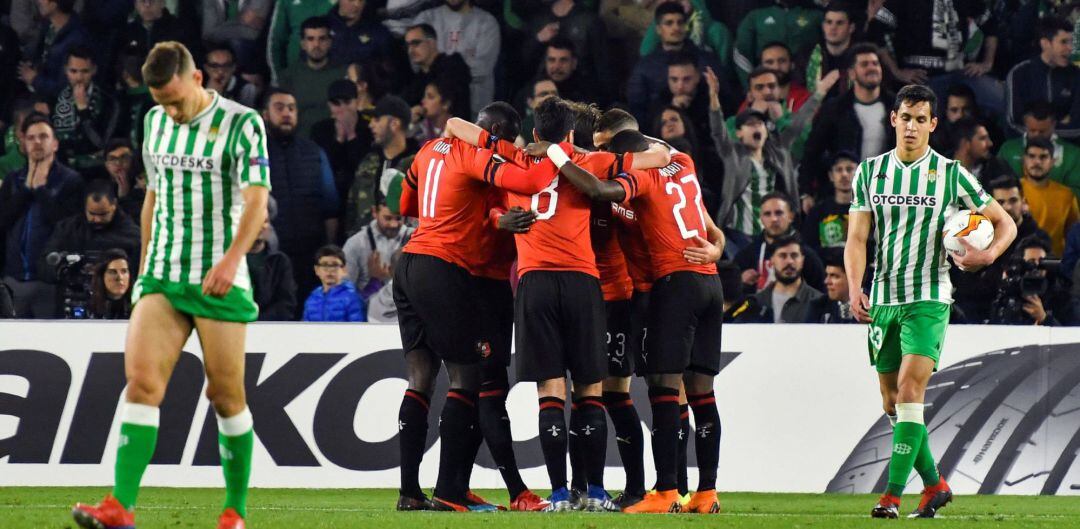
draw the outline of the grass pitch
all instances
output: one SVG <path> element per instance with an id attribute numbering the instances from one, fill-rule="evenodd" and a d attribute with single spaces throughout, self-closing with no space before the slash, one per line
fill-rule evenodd
<path id="1" fill-rule="evenodd" d="M 398 492 L 389 489 L 321 490 L 252 489 L 249 499 L 248 527 L 252 529 L 355 529 L 388 528 L 456 529 L 534 528 L 589 529 L 617 526 L 621 529 L 684 527 L 765 528 L 840 528 L 869 527 L 877 524 L 916 523 L 942 528 L 965 527 L 1080 528 L 1080 497 L 962 496 L 943 510 L 938 520 L 896 521 L 870 520 L 867 515 L 877 497 L 868 495 L 721 493 L 721 515 L 638 515 L 579 513 L 509 513 L 468 514 L 448 513 L 398 513 L 393 510 Z M 58 529 L 75 527 L 68 510 L 75 501 L 97 502 L 108 489 L 102 488 L 48 488 L 10 487 L 0 489 L 0 526 L 4 529 Z M 139 529 L 214 528 L 223 496 L 222 489 L 189 489 L 147 488 L 141 493 L 138 520 Z M 492 501 L 507 503 L 506 491 L 477 491 Z M 906 497 L 903 514 L 916 507 L 917 496 Z"/>

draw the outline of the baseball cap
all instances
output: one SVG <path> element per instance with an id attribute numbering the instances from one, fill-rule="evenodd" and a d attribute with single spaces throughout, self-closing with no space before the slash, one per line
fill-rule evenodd
<path id="1" fill-rule="evenodd" d="M 407 127 L 411 121 L 411 110 L 408 104 L 400 97 L 393 95 L 384 95 L 376 103 L 373 113 L 373 117 L 389 116 L 399 118 L 403 125 Z"/>
<path id="2" fill-rule="evenodd" d="M 358 95 L 355 83 L 347 79 L 336 79 L 328 86 L 327 93 L 327 101 L 339 101 L 356 99 Z"/>
<path id="3" fill-rule="evenodd" d="M 737 115 L 735 120 L 736 130 L 748 122 L 753 119 L 759 120 L 763 123 L 768 124 L 769 120 L 767 114 L 761 111 L 754 109 L 747 109 Z"/>

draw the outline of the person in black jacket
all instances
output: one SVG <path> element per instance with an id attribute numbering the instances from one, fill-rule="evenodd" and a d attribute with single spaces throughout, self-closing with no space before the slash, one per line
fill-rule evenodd
<path id="1" fill-rule="evenodd" d="M 20 318 L 53 318 L 57 312 L 55 289 L 49 284 L 39 280 L 37 263 L 45 243 L 60 220 L 79 211 L 83 185 L 80 175 L 55 159 L 59 145 L 48 118 L 36 112 L 25 119 L 22 128 L 28 165 L 5 178 L 0 188 L 0 231 L 5 241 L 3 269 L 4 281 L 14 293 L 16 313 Z"/>
<path id="2" fill-rule="evenodd" d="M 467 115 L 471 115 L 469 84 L 462 81 L 471 79 L 469 67 L 459 53 L 444 54 L 439 52 L 436 30 L 429 24 L 419 24 L 409 28 L 404 36 L 410 63 L 413 69 L 412 76 L 402 89 L 401 96 L 413 109 L 414 117 L 419 114 L 419 107 L 427 84 L 437 80 L 445 80 L 459 85 L 454 94 L 455 100 L 451 106 L 462 110 Z"/>
<path id="3" fill-rule="evenodd" d="M 60 146 L 60 157 L 76 170 L 102 166 L 102 161 L 97 157 L 118 126 L 119 110 L 116 98 L 111 90 L 93 81 L 97 68 L 93 50 L 86 46 L 76 46 L 71 49 L 68 55 L 65 72 L 67 83 L 57 97 L 52 107 L 52 124 Z"/>
<path id="4" fill-rule="evenodd" d="M 294 321 L 297 317 L 296 284 L 292 265 L 288 256 L 270 248 L 268 241 L 272 229 L 270 223 L 277 213 L 276 202 L 272 199 L 268 206 L 269 214 L 259 235 L 246 257 L 251 279 L 253 297 L 259 308 L 258 321 Z"/>
<path id="5" fill-rule="evenodd" d="M 99 253 L 111 249 L 121 249 L 130 257 L 131 269 L 137 272 L 141 247 L 140 230 L 131 217 L 118 207 L 118 199 L 114 185 L 110 181 L 99 179 L 92 181 L 87 185 L 84 204 L 84 211 L 60 221 L 43 247 L 38 263 L 40 277 L 47 281 L 56 281 L 55 266 L 49 264 L 51 254 L 76 254 Z"/>
<path id="6" fill-rule="evenodd" d="M 849 51 L 851 63 L 847 70 L 849 79 L 853 84 L 852 89 L 839 96 L 825 101 L 813 122 L 810 134 L 805 145 L 802 163 L 799 171 L 800 191 L 813 201 L 803 200 L 804 206 L 812 206 L 812 202 L 833 194 L 827 177 L 830 161 L 841 151 L 851 152 L 858 161 L 879 155 L 891 148 L 893 131 L 889 121 L 889 111 L 895 96 L 882 88 L 883 77 L 879 51 L 871 44 L 858 44 Z M 804 207 L 804 212 L 810 208 Z"/>
<path id="7" fill-rule="evenodd" d="M 95 319 L 128 319 L 131 311 L 131 293 L 133 284 L 129 257 L 127 253 L 120 249 L 112 249 L 104 252 L 94 267 L 90 290 L 89 317 Z"/>
<path id="8" fill-rule="evenodd" d="M 311 131 L 311 139 L 323 149 L 329 161 L 339 199 L 347 194 L 359 164 L 372 148 L 373 138 L 370 127 L 371 109 L 362 110 L 358 108 L 359 91 L 356 83 L 348 79 L 339 79 L 331 83 L 327 91 L 327 102 L 332 116 L 314 124 Z"/>
<path id="9" fill-rule="evenodd" d="M 158 43 L 166 41 L 177 41 L 183 43 L 196 58 L 201 55 L 199 48 L 201 41 L 193 27 L 170 12 L 165 6 L 165 0 L 141 0 L 135 2 L 135 13 L 121 32 L 120 47 L 137 47 L 144 55 Z"/>
<path id="10" fill-rule="evenodd" d="M 746 295 L 753 295 L 760 291 L 775 280 L 775 271 L 772 267 L 771 258 L 776 242 L 781 239 L 797 235 L 794 226 L 795 213 L 793 200 L 781 191 L 765 195 L 761 202 L 761 221 L 763 225 L 762 233 L 756 236 L 735 255 L 735 261 L 742 273 L 741 279 Z M 819 291 L 824 287 L 824 268 L 817 253 L 798 238 L 801 249 L 801 258 L 800 275 L 809 286 Z"/>

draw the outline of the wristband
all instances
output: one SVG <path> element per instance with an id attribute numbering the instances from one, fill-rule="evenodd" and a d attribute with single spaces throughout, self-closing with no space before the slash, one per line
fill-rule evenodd
<path id="1" fill-rule="evenodd" d="M 552 144 L 547 149 L 547 155 L 553 162 L 557 168 L 561 169 L 563 165 L 569 162 L 570 158 L 566 155 L 558 144 Z"/>

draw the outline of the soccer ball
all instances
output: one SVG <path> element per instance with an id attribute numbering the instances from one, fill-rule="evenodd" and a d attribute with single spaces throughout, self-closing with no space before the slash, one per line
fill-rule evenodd
<path id="1" fill-rule="evenodd" d="M 978 213 L 974 213 L 969 210 L 962 210 L 947 219 L 942 230 L 943 246 L 950 252 L 960 255 L 964 255 L 966 249 L 960 244 L 960 239 L 964 239 L 978 250 L 984 250 L 989 247 L 994 238 L 994 230 L 992 222 L 986 217 Z"/>

